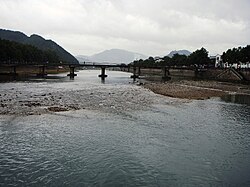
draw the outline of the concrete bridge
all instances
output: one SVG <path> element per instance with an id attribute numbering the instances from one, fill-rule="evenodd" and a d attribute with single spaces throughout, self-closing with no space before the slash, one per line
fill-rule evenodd
<path id="1" fill-rule="evenodd" d="M 236 77 L 236 80 L 249 82 L 249 73 L 250 71 L 242 72 L 238 70 L 232 69 L 218 69 L 211 68 L 207 69 L 194 67 L 181 67 L 165 66 L 161 67 L 157 66 L 142 66 L 136 65 L 114 64 L 98 64 L 94 63 L 82 64 L 16 64 L 0 64 L 0 74 L 6 74 L 16 77 L 18 76 L 17 70 L 20 68 L 30 68 L 38 70 L 37 75 L 39 77 L 44 77 L 47 75 L 46 70 L 48 68 L 55 68 L 61 66 L 65 68 L 69 68 L 69 72 L 68 76 L 73 79 L 76 75 L 76 69 L 84 68 L 89 67 L 98 68 L 102 71 L 98 76 L 103 80 L 108 76 L 106 73 L 106 69 L 113 68 L 118 68 L 122 71 L 130 72 L 132 73 L 131 78 L 136 79 L 141 76 L 141 71 L 147 69 L 157 70 L 157 74 L 161 76 L 163 81 L 171 79 L 171 76 L 177 75 L 178 76 L 186 75 L 195 78 L 215 79 L 222 80 L 225 76 L 227 80 L 229 72 L 233 77 Z M 9 69 L 9 72 L 3 73 L 1 71 L 2 68 Z"/>
<path id="2" fill-rule="evenodd" d="M 46 70 L 47 68 L 58 67 L 64 67 L 69 68 L 69 72 L 68 76 L 73 79 L 76 75 L 77 77 L 76 70 L 77 69 L 78 69 L 86 67 L 100 68 L 101 72 L 98 76 L 103 80 L 108 76 L 106 73 L 106 69 L 113 68 L 118 68 L 122 71 L 132 72 L 131 78 L 136 79 L 137 77 L 138 79 L 141 74 L 141 70 L 142 68 L 153 69 L 161 69 L 162 71 L 162 79 L 164 80 L 168 80 L 170 79 L 169 74 L 169 68 L 171 67 L 147 67 L 130 65 L 120 64 L 98 64 L 92 63 L 94 64 L 0 64 L 0 69 L 4 68 L 6 69 L 7 67 L 8 71 L 8 72 L 3 73 L 2 74 L 0 70 L 0 74 L 10 75 L 15 77 L 19 75 L 18 74 L 17 72 L 18 68 L 32 68 L 38 70 L 37 77 L 44 77 L 47 75 Z"/>
<path id="3" fill-rule="evenodd" d="M 121 64 L 123 65 L 115 65 L 105 64 L 107 65 L 100 64 L 96 65 L 95 63 L 94 65 L 88 64 L 82 64 L 75 66 L 76 65 L 71 65 L 69 66 L 70 70 L 70 73 L 67 75 L 72 77 L 77 75 L 75 73 L 75 68 L 82 67 L 91 67 L 100 68 L 101 70 L 101 74 L 99 75 L 98 76 L 103 79 L 104 79 L 109 75 L 106 75 L 106 69 L 113 68 L 118 68 L 122 71 L 130 72 L 134 74 L 130 76 L 132 77 L 131 78 L 135 79 L 140 77 L 141 75 L 141 69 L 146 69 L 144 68 L 151 69 L 160 69 L 162 74 L 162 79 L 164 80 L 168 80 L 170 79 L 169 74 L 169 68 L 171 67 L 158 67 L 154 66 L 148 67 L 143 66 L 127 65 Z"/>

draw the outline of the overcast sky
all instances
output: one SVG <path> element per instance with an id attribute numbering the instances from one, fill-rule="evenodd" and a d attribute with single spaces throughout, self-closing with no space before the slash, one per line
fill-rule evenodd
<path id="1" fill-rule="evenodd" d="M 52 39 L 67 50 L 74 55 L 91 55 L 107 49 L 118 48 L 141 53 L 147 55 L 158 56 L 163 56 L 167 54 L 172 50 L 186 49 L 192 51 L 204 46 L 212 55 L 220 53 L 229 48 L 250 44 L 250 0 L 0 0 L 0 27 L 4 29 L 16 30 L 21 31 L 28 35 L 35 33 L 40 35 L 47 39 Z"/>

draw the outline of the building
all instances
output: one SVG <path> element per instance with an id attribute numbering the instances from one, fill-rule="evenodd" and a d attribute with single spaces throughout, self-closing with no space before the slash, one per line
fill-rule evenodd
<path id="1" fill-rule="evenodd" d="M 215 67 L 218 68 L 220 67 L 223 68 L 227 67 L 229 65 L 227 63 L 223 63 L 221 56 L 221 55 L 218 54 L 214 57 L 216 57 L 215 63 Z"/>

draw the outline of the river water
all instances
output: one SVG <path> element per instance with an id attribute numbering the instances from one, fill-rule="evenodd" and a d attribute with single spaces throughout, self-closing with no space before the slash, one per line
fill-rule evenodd
<path id="1" fill-rule="evenodd" d="M 33 80 L 11 83 L 0 83 L 2 103 L 7 105 L 5 100 L 10 100 L 8 108 L 10 115 L 3 114 L 7 110 L 3 108 L 0 116 L 0 186 L 250 186 L 250 106 L 225 102 L 218 98 L 206 100 L 194 101 L 175 99 L 157 95 L 132 83 L 127 73 L 117 72 L 108 72 L 109 76 L 103 84 L 97 76 L 99 71 L 89 71 L 85 70 L 78 73 L 74 81 L 65 76 L 59 79 L 41 80 Z M 61 112 L 45 112 L 47 106 L 69 107 L 76 103 L 79 110 L 72 110 Z M 41 105 L 31 107 L 35 112 L 30 115 L 30 107 L 19 103 L 40 101 Z M 29 112 L 22 114 L 21 110 Z"/>

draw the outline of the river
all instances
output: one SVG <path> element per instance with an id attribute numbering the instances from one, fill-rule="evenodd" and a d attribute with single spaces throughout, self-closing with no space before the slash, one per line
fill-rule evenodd
<path id="1" fill-rule="evenodd" d="M 188 100 L 176 99 L 157 95 L 133 83 L 129 77 L 129 73 L 109 71 L 105 83 L 100 81 L 97 75 L 99 71 L 83 70 L 72 80 L 64 76 L 46 80 L 34 80 L 4 83 L 0 84 L 2 104 L 7 106 L 0 110 L 0 186 L 156 186 L 250 186 L 250 106 L 225 102 L 218 98 L 214 98 L 207 100 Z M 58 112 L 48 112 L 47 108 L 53 106 L 64 107 L 66 111 Z M 31 106 L 25 104 L 33 102 Z M 38 106 L 32 105 L 39 102 Z"/>

